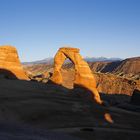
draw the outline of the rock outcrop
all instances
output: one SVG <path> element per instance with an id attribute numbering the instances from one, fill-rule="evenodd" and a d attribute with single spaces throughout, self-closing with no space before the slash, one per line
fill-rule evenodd
<path id="1" fill-rule="evenodd" d="M 121 77 L 121 76 L 114 75 L 109 73 L 108 74 L 100 73 L 94 73 L 96 81 L 97 81 L 97 86 L 98 84 L 97 88 L 99 92 L 109 94 L 123 94 L 131 96 L 133 92 L 134 89 L 140 89 L 140 80 L 135 80 Z"/>
<path id="2" fill-rule="evenodd" d="M 19 59 L 17 51 L 15 47 L 9 46 L 0 46 L 0 75 L 8 78 L 15 78 L 23 80 L 29 80 L 25 72 L 24 71 Z"/>
<path id="3" fill-rule="evenodd" d="M 62 140 L 74 140 L 74 138 L 66 138 L 58 137 L 59 131 L 63 136 L 66 134 L 79 138 L 83 140 L 140 140 L 140 113 L 133 111 L 129 111 L 125 109 L 119 108 L 117 106 L 113 106 L 108 107 L 99 105 L 85 98 L 80 94 L 84 94 L 83 89 L 73 90 L 65 89 L 64 87 L 51 84 L 43 84 L 36 82 L 29 82 L 17 80 L 6 80 L 0 79 L 0 99 L 1 103 L 0 108 L 0 140 L 36 140 L 51 140 L 55 139 Z M 58 134 L 53 134 L 53 138 L 49 134 L 50 131 L 56 132 Z M 110 100 L 110 95 L 106 95 L 106 99 L 102 98 L 106 101 Z M 110 119 L 110 113 L 113 118 L 114 124 Z M 112 100 L 116 102 L 116 98 Z M 121 103 L 129 103 L 125 101 Z M 121 97 L 117 99 L 118 101 Z M 20 125 L 22 127 L 17 127 Z"/>
<path id="4" fill-rule="evenodd" d="M 79 53 L 80 50 L 76 48 L 69 48 L 63 47 L 65 48 L 60 48 L 55 56 L 54 61 L 54 72 L 52 77 L 51 80 L 52 81 L 57 84 L 62 85 L 63 81 L 63 79 L 61 73 L 61 68 L 64 62 L 67 58 L 71 60 L 75 67 L 75 74 L 74 85 L 77 85 L 85 88 L 92 92 L 94 100 L 99 103 L 101 104 L 102 102 L 100 98 L 100 96 L 96 88 L 96 82 L 93 75 L 91 70 L 90 69 L 88 65 L 83 59 Z"/>

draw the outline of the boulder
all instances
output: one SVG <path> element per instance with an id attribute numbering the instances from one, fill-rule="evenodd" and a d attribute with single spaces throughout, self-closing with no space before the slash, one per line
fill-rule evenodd
<path id="1" fill-rule="evenodd" d="M 22 65 L 21 65 L 17 51 L 15 47 L 9 46 L 0 46 L 0 75 L 7 78 L 14 78 L 24 80 L 29 80 L 29 79 L 24 70 L 23 69 Z"/>
<path id="2" fill-rule="evenodd" d="M 64 62 L 67 58 L 71 60 L 75 67 L 75 74 L 74 85 L 86 88 L 88 90 L 92 93 L 93 97 L 93 98 L 97 103 L 101 104 L 102 102 L 100 98 L 100 96 L 97 90 L 96 86 L 96 82 L 92 72 L 89 67 L 87 63 L 84 60 L 80 54 L 80 50 L 78 48 L 74 48 L 62 47 L 64 48 L 60 48 L 56 54 L 54 60 L 54 72 L 52 78 L 51 76 L 51 81 L 59 85 L 62 85 L 63 81 L 63 79 L 61 73 L 61 68 Z"/>

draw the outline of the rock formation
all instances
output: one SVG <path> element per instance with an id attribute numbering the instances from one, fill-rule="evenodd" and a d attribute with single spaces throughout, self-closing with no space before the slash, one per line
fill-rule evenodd
<path id="1" fill-rule="evenodd" d="M 60 48 L 56 55 L 55 54 L 54 63 L 54 71 L 53 75 L 51 79 L 54 83 L 61 85 L 62 85 L 63 81 L 63 79 L 61 73 L 61 68 L 64 62 L 67 58 L 69 58 L 75 66 L 75 77 L 74 84 L 85 88 L 92 92 L 93 93 L 93 97 L 96 102 L 101 104 L 102 102 L 100 98 L 100 96 L 96 88 L 96 82 L 93 75 L 91 70 L 90 69 L 88 65 L 83 59 L 79 53 L 80 50 L 76 48 L 67 48 L 63 47 L 65 48 Z"/>
<path id="2" fill-rule="evenodd" d="M 18 54 L 16 48 L 15 48 L 11 46 L 0 46 L 0 75 L 2 75 L 9 78 L 14 78 L 14 77 L 18 79 L 25 80 L 29 80 L 23 69 L 19 59 Z"/>
<path id="3" fill-rule="evenodd" d="M 105 73 L 94 73 L 95 78 L 97 82 L 97 86 L 98 84 L 97 88 L 99 92 L 109 94 L 123 94 L 131 96 L 133 92 L 133 91 L 135 88 L 140 89 L 140 80 L 135 80 L 127 78 L 122 78 L 124 77 L 119 76 L 109 73 L 103 74 Z"/>
<path id="4" fill-rule="evenodd" d="M 119 66 L 115 69 L 114 69 L 113 73 L 117 73 L 130 74 L 134 74 L 135 75 L 140 73 L 140 57 L 132 57 L 134 58 L 129 58 L 122 61 L 121 62 Z"/>

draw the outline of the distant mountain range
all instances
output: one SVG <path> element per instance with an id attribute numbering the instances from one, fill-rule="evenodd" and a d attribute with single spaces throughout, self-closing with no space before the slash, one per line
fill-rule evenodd
<path id="1" fill-rule="evenodd" d="M 113 58 L 99 57 L 85 57 L 85 59 L 84 57 L 85 61 L 90 62 L 109 62 L 120 61 L 123 59 L 119 58 Z M 40 64 L 52 64 L 54 59 L 53 57 L 48 57 L 50 58 L 44 58 L 46 59 L 31 62 L 24 62 L 21 64 L 25 65 L 29 65 Z M 68 60 L 66 60 L 66 62 L 71 62 Z"/>
<path id="2" fill-rule="evenodd" d="M 40 60 L 29 62 L 24 62 L 21 64 L 25 65 L 29 65 L 40 64 L 52 64 L 53 63 L 53 59 L 54 58 L 50 57 L 48 58 L 47 58 Z"/>
<path id="3" fill-rule="evenodd" d="M 123 59 L 119 58 L 113 58 L 99 57 L 85 57 L 84 59 L 88 62 L 107 62 L 120 61 Z"/>

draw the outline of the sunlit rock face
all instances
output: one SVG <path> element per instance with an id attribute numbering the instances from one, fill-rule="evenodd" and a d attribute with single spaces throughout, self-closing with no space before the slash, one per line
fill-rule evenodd
<path id="1" fill-rule="evenodd" d="M 64 62 L 67 58 L 70 59 L 75 66 L 75 74 L 74 85 L 77 85 L 83 87 L 87 89 L 93 93 L 93 96 L 94 100 L 101 104 L 102 102 L 100 98 L 99 94 L 96 88 L 96 82 L 91 70 L 90 69 L 88 65 L 83 59 L 79 52 L 81 51 L 77 48 L 73 48 L 63 47 L 65 48 L 60 48 L 56 54 L 54 60 L 54 71 L 53 75 L 51 79 L 54 83 L 61 85 L 62 85 L 63 81 L 63 79 L 61 73 L 61 68 Z"/>
<path id="2" fill-rule="evenodd" d="M 2 74 L 7 77 L 12 78 L 14 77 L 18 79 L 25 80 L 29 80 L 25 72 L 24 71 L 19 59 L 17 51 L 15 47 L 9 46 L 0 46 L 0 75 L 2 75 Z"/>

